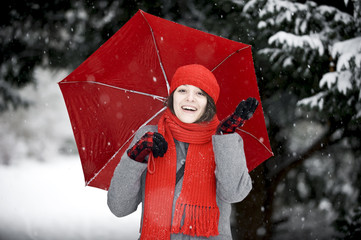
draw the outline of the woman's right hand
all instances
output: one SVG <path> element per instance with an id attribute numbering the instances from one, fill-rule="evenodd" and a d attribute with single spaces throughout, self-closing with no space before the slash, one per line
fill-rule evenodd
<path id="1" fill-rule="evenodd" d="M 132 148 L 128 149 L 127 153 L 130 158 L 139 162 L 146 162 L 145 157 L 151 153 L 149 152 L 152 152 L 154 157 L 163 157 L 166 152 L 168 148 L 168 144 L 164 138 L 160 133 L 156 132 L 148 132 L 144 134 Z"/>

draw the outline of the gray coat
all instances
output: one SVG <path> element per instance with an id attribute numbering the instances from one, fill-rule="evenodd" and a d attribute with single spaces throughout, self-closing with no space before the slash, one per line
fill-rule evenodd
<path id="1" fill-rule="evenodd" d="M 217 186 L 217 193 L 216 200 L 220 211 L 219 226 L 219 236 L 207 238 L 209 239 L 226 240 L 232 240 L 230 225 L 231 203 L 240 202 L 247 196 L 252 187 L 251 178 L 249 176 L 245 158 L 242 138 L 237 133 L 224 135 L 215 135 L 212 137 L 213 149 L 215 154 L 216 168 L 215 173 Z M 145 184 L 145 180 L 147 172 L 147 164 L 134 161 L 124 154 L 119 164 L 116 168 L 108 192 L 108 205 L 112 213 L 118 217 L 122 217 L 132 213 L 136 210 L 139 204 L 144 200 Z M 188 147 L 187 143 L 180 142 L 175 140 L 177 155 L 177 171 L 185 161 Z M 145 126 L 138 130 L 130 146 L 132 146 L 148 131 L 157 132 L 157 126 Z M 171 234 L 171 240 L 193 240 L 208 239 L 203 237 L 194 237 L 181 234 Z M 175 203 L 181 191 L 183 178 L 181 179 L 175 187 L 175 191 L 173 205 L 173 214 L 175 207 Z"/>

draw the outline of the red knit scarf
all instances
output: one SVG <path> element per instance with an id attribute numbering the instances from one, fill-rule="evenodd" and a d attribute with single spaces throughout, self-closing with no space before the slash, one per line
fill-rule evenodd
<path id="1" fill-rule="evenodd" d="M 168 149 L 163 158 L 154 158 L 150 155 L 149 162 L 151 165 L 154 160 L 155 168 L 154 174 L 148 173 L 146 178 L 144 208 L 143 221 L 141 239 L 170 239 L 170 234 L 175 233 L 181 233 L 193 236 L 202 236 L 206 237 L 218 235 L 219 210 L 216 201 L 216 194 L 215 165 L 214 154 L 212 144 L 212 137 L 213 136 L 220 121 L 216 117 L 210 122 L 198 124 L 187 124 L 182 122 L 167 109 L 161 118 L 158 124 L 158 130 L 165 138 L 168 143 Z M 175 212 L 172 221 L 172 210 L 175 186 L 175 182 L 177 163 L 176 147 L 173 138 L 179 141 L 189 143 L 183 182 L 181 193 L 176 202 Z M 180 224 L 184 214 L 184 220 L 183 225 Z"/>

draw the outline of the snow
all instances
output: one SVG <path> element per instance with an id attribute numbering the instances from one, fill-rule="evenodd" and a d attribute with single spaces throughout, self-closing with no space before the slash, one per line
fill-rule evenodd
<path id="1" fill-rule="evenodd" d="M 330 49 L 331 54 L 334 59 L 337 59 L 336 72 L 329 72 L 323 75 L 319 83 L 320 88 L 334 89 L 343 94 L 347 95 L 348 91 L 353 89 L 352 82 L 354 78 L 353 74 L 354 74 L 355 69 L 352 68 L 361 68 L 361 37 L 357 37 L 344 41 L 338 42 L 331 46 Z M 312 107 L 319 107 L 321 110 L 323 106 L 323 98 L 326 93 L 325 92 L 321 92 L 313 96 L 303 99 L 297 103 L 300 105 L 309 105 Z M 292 42 L 291 38 L 287 40 L 284 39 L 287 37 L 283 36 L 288 34 L 281 34 L 282 37 L 275 37 L 277 33 L 272 41 L 285 41 Z M 358 111 L 356 118 L 361 115 L 361 111 Z M 360 81 L 356 79 L 356 84 L 360 84 Z M 361 92 L 358 98 L 361 99 Z M 354 66 L 350 65 L 354 63 Z"/>
<path id="2" fill-rule="evenodd" d="M 258 26 L 257 24 L 257 28 L 260 30 L 263 29 L 267 27 L 267 23 L 264 21 L 259 21 Z"/>
<path id="3" fill-rule="evenodd" d="M 292 67 L 293 63 L 292 65 L 293 58 L 292 57 L 288 57 L 284 60 L 283 64 L 283 68 L 285 68 L 289 66 Z"/>
<path id="4" fill-rule="evenodd" d="M 334 20 L 337 22 L 350 23 L 353 21 L 352 16 L 347 13 L 346 13 L 339 11 L 334 7 L 325 5 L 322 5 L 318 7 L 318 11 L 319 10 L 321 15 L 328 15 L 335 14 L 334 16 Z"/>
<path id="5" fill-rule="evenodd" d="M 339 58 L 337 62 L 337 68 L 336 66 L 337 71 L 340 71 L 345 68 L 350 69 L 349 62 L 351 58 L 355 58 L 355 63 L 357 67 L 361 67 L 361 37 L 357 37 L 344 41 L 338 42 L 333 45 L 331 49 L 331 54 L 334 59 Z"/>
<path id="6" fill-rule="evenodd" d="M 352 73 L 349 71 L 343 71 L 339 72 L 331 72 L 324 74 L 319 84 L 321 88 L 325 86 L 326 85 L 329 89 L 335 84 L 338 91 L 343 94 L 346 95 L 347 91 L 352 89 L 352 85 L 351 81 Z"/>
<path id="7" fill-rule="evenodd" d="M 0 115 L 0 130 L 2 134 L 0 141 L 0 238 L 9 240 L 14 239 L 77 239 L 135 239 L 139 236 L 140 206 L 136 212 L 124 218 L 116 218 L 107 207 L 107 191 L 85 186 L 80 160 L 77 154 L 69 120 L 60 90 L 57 84 L 68 73 L 64 71 L 52 72 L 42 69 L 37 69 L 35 75 L 38 82 L 36 87 L 29 86 L 23 90 L 22 94 L 35 103 L 28 109 L 6 112 Z M 11 165 L 1 164 L 6 163 Z"/>
<path id="8" fill-rule="evenodd" d="M 337 71 L 341 71 L 344 69 L 350 69 L 350 62 L 354 57 L 354 63 L 355 63 L 357 67 L 361 67 L 361 54 L 359 51 L 358 53 L 352 52 L 346 52 L 339 57 L 336 68 Z"/>
<path id="9" fill-rule="evenodd" d="M 270 13 L 279 12 L 284 12 L 288 17 L 284 17 L 289 21 L 293 20 L 288 16 L 294 12 L 303 11 L 307 11 L 308 9 L 307 5 L 298 3 L 288 2 L 290 1 L 278 0 L 269 0 L 265 6 L 260 12 L 260 17 L 262 17 Z"/>
<path id="10" fill-rule="evenodd" d="M 296 47 L 303 48 L 307 44 L 310 48 L 318 51 L 321 57 L 324 53 L 324 47 L 321 40 L 320 41 L 319 37 L 310 35 L 298 36 L 291 33 L 283 32 L 285 31 L 280 31 L 275 34 L 271 37 L 269 39 L 268 43 L 270 44 L 283 45 L 284 48 L 289 46 L 294 48 Z"/>
<path id="11" fill-rule="evenodd" d="M 307 98 L 301 99 L 303 100 L 298 101 L 297 105 L 299 106 L 303 105 L 305 106 L 309 105 L 311 108 L 318 107 L 319 109 L 323 109 L 324 101 L 324 97 L 326 93 L 324 92 L 320 92 L 315 95 Z"/>
<path id="12" fill-rule="evenodd" d="M 331 48 L 331 54 L 334 59 L 337 59 L 337 63 L 336 68 L 337 72 L 331 72 L 324 74 L 319 84 L 321 88 L 326 86 L 329 90 L 334 86 L 336 87 L 337 91 L 346 95 L 348 90 L 351 90 L 353 87 L 351 82 L 353 77 L 351 62 L 353 62 L 356 68 L 361 68 L 361 37 L 357 37 L 344 41 L 335 43 Z"/>
<path id="13" fill-rule="evenodd" d="M 253 10 L 251 9 L 255 9 L 258 0 L 251 0 L 247 2 L 243 8 L 243 12 L 245 13 L 251 11 Z M 237 3 L 237 1 L 233 0 L 233 2 Z"/>
<path id="14" fill-rule="evenodd" d="M 325 86 L 326 84 L 328 88 L 331 88 L 333 84 L 335 84 L 337 80 L 337 72 L 330 72 L 325 74 L 324 74 L 321 80 L 320 79 L 320 84 L 319 84 L 321 88 Z"/>
<path id="15" fill-rule="evenodd" d="M 116 218 L 107 207 L 107 191 L 85 186 L 80 162 L 77 156 L 68 157 L 54 156 L 51 162 L 42 163 L 31 161 L 8 167 L 0 165 L 0 189 L 1 193 L 0 202 L 0 239 L 75 239 L 136 239 L 138 235 L 140 216 L 139 209 L 133 214 L 123 218 Z"/>
<path id="16" fill-rule="evenodd" d="M 293 23 L 296 34 L 305 34 L 307 29 L 308 18 L 306 14 L 310 12 L 310 7 L 316 3 L 308 2 L 308 4 L 302 4 L 288 1 L 278 0 L 269 0 L 263 7 L 262 9 L 259 9 L 259 14 L 260 18 L 264 18 L 264 20 L 259 22 L 258 26 L 257 26 L 259 30 L 275 25 L 282 26 L 283 23 Z M 249 12 L 253 9 L 257 9 L 257 1 L 251 1 L 246 4 L 244 8 L 244 12 Z M 299 17 L 296 13 L 300 12 L 306 13 Z M 277 11 L 277 17 L 269 17 L 274 16 Z"/>

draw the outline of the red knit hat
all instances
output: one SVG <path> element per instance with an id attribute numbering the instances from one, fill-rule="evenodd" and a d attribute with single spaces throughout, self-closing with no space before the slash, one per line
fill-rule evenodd
<path id="1" fill-rule="evenodd" d="M 216 104 L 219 96 L 220 88 L 216 79 L 213 73 L 205 67 L 201 65 L 197 64 L 188 65 L 182 66 L 178 68 L 173 76 L 171 83 L 170 91 L 171 93 L 177 88 L 182 85 L 192 85 L 198 87 L 204 91 L 213 99 Z"/>

